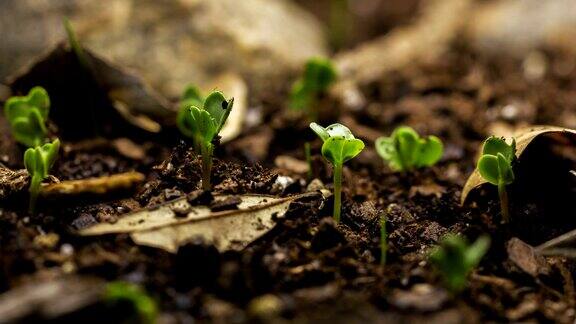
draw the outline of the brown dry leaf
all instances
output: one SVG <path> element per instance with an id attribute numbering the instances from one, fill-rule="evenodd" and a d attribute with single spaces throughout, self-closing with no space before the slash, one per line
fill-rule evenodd
<path id="1" fill-rule="evenodd" d="M 160 248 L 170 252 L 176 252 L 180 246 L 188 242 L 195 237 L 200 237 L 214 244 L 219 251 L 240 250 L 270 230 L 276 223 L 275 218 L 282 217 L 288 209 L 291 202 L 305 197 L 322 199 L 322 194 L 315 192 L 282 198 L 261 195 L 239 195 L 240 202 L 237 210 L 214 212 L 207 206 L 191 206 L 185 198 L 177 199 L 157 207 L 143 210 L 130 214 L 121 218 L 115 224 L 103 223 L 82 230 L 78 233 L 86 236 L 119 233 L 129 233 L 134 242 L 138 244 Z M 214 197 L 216 201 L 231 199 L 230 195 L 220 195 Z M 178 217 L 175 210 L 188 212 L 184 217 Z"/>
<path id="2" fill-rule="evenodd" d="M 437 198 L 441 198 L 446 192 L 446 188 L 442 186 L 435 183 L 427 183 L 419 185 L 413 186 L 410 188 L 409 195 L 410 198 L 413 198 L 419 195 L 426 197 L 430 196 L 434 196 Z"/>
<path id="3" fill-rule="evenodd" d="M 530 245 L 515 237 L 507 242 L 506 247 L 509 260 L 522 271 L 533 277 L 537 277 L 542 274 L 549 274 L 551 270 L 545 259 Z"/>
<path id="4" fill-rule="evenodd" d="M 533 126 L 535 127 L 524 128 L 517 131 L 515 136 L 516 142 L 516 154 L 517 158 L 520 158 L 525 149 L 531 144 L 533 140 L 540 136 L 553 134 L 563 136 L 571 135 L 576 137 L 576 130 L 554 126 Z M 488 182 L 482 178 L 477 169 L 475 169 L 468 179 L 462 191 L 461 200 L 461 206 L 465 203 L 466 199 L 471 191 Z"/>
<path id="5" fill-rule="evenodd" d="M 560 256 L 568 258 L 576 258 L 576 229 L 575 229 L 550 240 L 536 247 L 535 250 L 540 254 L 546 256 Z"/>
<path id="6" fill-rule="evenodd" d="M 131 188 L 145 179 L 144 175 L 138 172 L 127 172 L 103 177 L 74 180 L 64 181 L 43 186 L 42 185 L 40 194 L 45 197 L 78 195 L 83 194 L 95 194 L 99 195 L 108 193 L 113 191 Z"/>

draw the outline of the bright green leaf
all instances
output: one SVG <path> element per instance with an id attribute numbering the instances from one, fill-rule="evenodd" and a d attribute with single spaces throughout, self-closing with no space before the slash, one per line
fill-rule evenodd
<path id="1" fill-rule="evenodd" d="M 498 158 L 493 155 L 484 155 L 479 159 L 477 167 L 480 174 L 485 180 L 494 185 L 498 185 L 499 181 L 499 175 Z"/>
<path id="2" fill-rule="evenodd" d="M 33 87 L 27 96 L 17 96 L 9 98 L 4 107 L 6 117 L 12 129 L 14 138 L 20 143 L 29 147 L 33 147 L 38 146 L 45 142 L 47 133 L 46 122 L 49 112 L 50 104 L 50 100 L 45 89 L 38 87 Z"/>

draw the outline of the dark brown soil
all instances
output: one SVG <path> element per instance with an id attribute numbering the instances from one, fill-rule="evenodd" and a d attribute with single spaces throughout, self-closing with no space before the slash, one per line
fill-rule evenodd
<path id="1" fill-rule="evenodd" d="M 575 151 L 551 145 L 544 139 L 533 145 L 516 166 L 518 181 L 510 187 L 512 224 L 501 226 L 496 192 L 491 187 L 476 191 L 464 207 L 459 204 L 461 189 L 474 167 L 476 154 L 482 140 L 493 132 L 495 125 L 506 128 L 531 124 L 548 124 L 576 127 L 576 70 L 571 57 L 543 51 L 552 67 L 539 80 L 530 80 L 523 74 L 522 62 L 500 58 L 480 57 L 465 48 L 455 47 L 439 61 L 398 71 L 362 89 L 369 102 L 362 110 L 352 111 L 325 100 L 323 123 L 341 121 L 368 144 L 364 152 L 346 165 L 342 222 L 336 225 L 331 217 L 332 201 L 322 205 L 314 201 L 296 201 L 275 228 L 240 252 L 219 253 L 213 246 L 196 239 L 174 254 L 134 244 L 127 235 L 81 238 L 73 232 L 99 222 L 113 222 L 129 212 L 184 196 L 194 197 L 200 203 L 211 201 L 199 191 L 200 161 L 185 142 L 170 147 L 164 143 L 140 144 L 147 156 L 139 161 L 121 154 L 111 144 L 79 145 L 71 142 L 53 172 L 59 180 L 84 178 L 137 170 L 146 174 L 146 181 L 136 191 L 98 201 L 80 199 L 65 205 L 43 204 L 38 215 L 27 215 L 25 196 L 0 209 L 0 293 L 38 281 L 47 281 L 68 276 L 89 276 L 108 280 L 126 280 L 142 284 L 159 303 L 164 320 L 177 322 L 208 321 L 229 323 L 253 321 L 280 322 L 431 322 L 443 323 L 470 322 L 543 321 L 573 323 L 575 318 L 575 262 L 559 257 L 546 258 L 547 272 L 532 275 L 518 268 L 507 254 L 507 244 L 514 236 L 534 246 L 576 227 L 575 211 L 576 179 L 566 172 L 576 169 Z M 304 160 L 303 143 L 312 140 L 314 175 L 332 190 L 331 169 L 319 156 L 320 143 L 303 119 L 297 119 L 277 108 L 285 105 L 286 89 L 254 99 L 263 106 L 263 123 L 217 149 L 213 179 L 216 191 L 233 194 L 254 193 L 289 195 L 307 191 L 306 175 L 275 165 L 277 156 L 289 156 Z M 462 233 L 471 240 L 488 233 L 492 241 L 490 251 L 470 278 L 469 287 L 459 296 L 452 296 L 441 287 L 439 278 L 427 261 L 427 251 L 447 233 Z M 447 151 L 438 166 L 409 173 L 395 173 L 388 169 L 372 148 L 375 135 L 388 134 L 400 124 L 412 126 L 423 134 L 434 134 L 443 139 Z M 1 136 L 2 163 L 14 168 L 21 167 L 20 150 L 7 136 Z M 389 248 L 386 266 L 379 265 L 380 218 L 384 213 L 388 218 Z M 97 301 L 70 314 L 76 321 L 93 321 L 95 309 L 107 308 Z M 274 186 L 278 175 L 292 177 L 295 182 L 282 190 Z M 127 314 L 120 312 L 109 312 L 98 315 L 117 322 Z M 234 209 L 237 202 L 232 200 L 212 208 L 216 210 Z M 47 232 L 58 237 L 52 244 L 39 237 Z"/>

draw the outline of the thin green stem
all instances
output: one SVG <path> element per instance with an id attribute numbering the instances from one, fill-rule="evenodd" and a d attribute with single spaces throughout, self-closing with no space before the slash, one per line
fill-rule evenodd
<path id="1" fill-rule="evenodd" d="M 504 183 L 500 183 L 498 186 L 498 190 L 500 201 L 502 220 L 503 223 L 509 223 L 510 219 L 509 209 L 508 196 L 506 189 L 506 185 Z"/>
<path id="2" fill-rule="evenodd" d="M 312 168 L 311 149 L 310 143 L 309 142 L 305 142 L 304 147 L 305 156 L 308 167 L 307 174 L 307 180 L 310 181 L 311 181 L 313 177 Z"/>
<path id="3" fill-rule="evenodd" d="M 36 175 L 35 175 L 31 177 L 29 191 L 30 195 L 29 208 L 29 213 L 32 214 L 36 211 L 35 210 L 36 204 L 40 189 L 41 184 L 43 179 L 40 177 Z"/>
<path id="4" fill-rule="evenodd" d="M 388 236 L 386 224 L 387 220 L 386 214 L 382 214 L 380 221 L 381 225 L 380 234 L 380 246 L 381 254 L 380 263 L 383 267 L 386 263 L 387 259 L 388 241 L 387 243 Z"/>
<path id="5" fill-rule="evenodd" d="M 206 191 L 211 191 L 211 172 L 212 166 L 213 144 L 211 143 L 201 145 L 202 165 L 202 189 Z"/>
<path id="6" fill-rule="evenodd" d="M 334 209 L 333 216 L 336 223 L 340 223 L 341 209 L 341 196 L 342 176 L 342 172 L 343 164 L 334 164 L 334 178 L 333 182 L 334 188 Z"/>

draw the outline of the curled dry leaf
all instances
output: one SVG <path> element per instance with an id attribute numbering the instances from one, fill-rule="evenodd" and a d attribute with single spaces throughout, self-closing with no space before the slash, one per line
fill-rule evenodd
<path id="1" fill-rule="evenodd" d="M 46 197 L 92 194 L 100 195 L 119 190 L 129 189 L 140 183 L 146 179 L 144 175 L 138 172 L 128 172 L 95 178 L 91 178 L 76 180 L 64 181 L 43 186 L 41 189 L 40 195 Z"/>
<path id="2" fill-rule="evenodd" d="M 214 212 L 207 206 L 191 206 L 185 198 L 177 199 L 162 205 L 146 209 L 126 215 L 113 224 L 103 223 L 81 230 L 79 234 L 87 236 L 120 233 L 129 233 L 136 244 L 160 248 L 170 252 L 176 252 L 181 245 L 185 244 L 195 237 L 201 237 L 208 242 L 212 242 L 219 251 L 240 250 L 270 230 L 276 224 L 275 219 L 284 215 L 288 209 L 291 202 L 300 199 L 323 199 L 323 195 L 318 192 L 314 192 L 282 198 L 260 195 L 239 195 L 240 202 L 236 205 L 238 209 Z M 228 195 L 220 195 L 213 198 L 218 202 L 232 198 Z M 185 217 L 179 217 L 175 211 L 187 211 Z"/>
<path id="3" fill-rule="evenodd" d="M 576 138 L 576 130 L 561 127 L 551 126 L 537 126 L 526 128 L 519 130 L 514 137 L 516 140 L 516 156 L 519 160 L 526 148 L 538 137 L 544 135 L 548 135 L 571 136 Z M 488 182 L 482 178 L 477 168 L 475 169 L 468 179 L 463 189 L 461 197 L 461 205 L 464 204 L 470 192 L 475 189 Z"/>
<path id="4" fill-rule="evenodd" d="M 5 199 L 16 193 L 21 192 L 26 189 L 29 183 L 29 177 L 27 171 L 23 169 L 14 171 L 10 169 L 0 166 L 0 200 Z"/>

